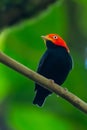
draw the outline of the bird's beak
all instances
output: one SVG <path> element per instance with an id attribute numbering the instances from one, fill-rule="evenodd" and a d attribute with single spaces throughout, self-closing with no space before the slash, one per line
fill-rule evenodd
<path id="1" fill-rule="evenodd" d="M 45 36 L 41 36 L 42 39 L 46 41 L 47 40 L 51 40 L 51 38 L 47 35 Z"/>
<path id="2" fill-rule="evenodd" d="M 44 42 L 46 46 L 46 41 L 52 41 L 52 39 L 47 35 L 45 36 L 41 36 L 41 37 L 44 41 Z"/>
<path id="3" fill-rule="evenodd" d="M 42 40 L 43 38 L 45 45 L 46 43 L 47 37 L 45 36 L 41 36 Z"/>
<path id="4" fill-rule="evenodd" d="M 47 40 L 47 37 L 46 36 L 42 36 L 40 37 L 44 40 Z"/>
<path id="5" fill-rule="evenodd" d="M 45 36 L 41 36 L 41 37 L 44 41 L 45 45 L 47 40 L 51 40 L 47 35 Z"/>

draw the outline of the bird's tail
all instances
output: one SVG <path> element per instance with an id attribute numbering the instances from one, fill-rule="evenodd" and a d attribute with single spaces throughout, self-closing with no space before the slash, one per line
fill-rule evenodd
<path id="1" fill-rule="evenodd" d="M 46 97 L 47 97 L 47 94 L 44 94 L 38 91 L 37 90 L 36 95 L 33 101 L 33 104 L 36 104 L 41 107 L 42 106 L 44 102 Z"/>

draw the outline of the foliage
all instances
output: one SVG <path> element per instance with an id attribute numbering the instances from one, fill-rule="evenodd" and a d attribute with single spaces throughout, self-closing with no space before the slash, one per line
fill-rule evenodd
<path id="1" fill-rule="evenodd" d="M 87 120 L 85 115 L 76 109 L 64 100 L 59 97 L 58 99 L 54 93 L 52 96 L 48 97 L 42 109 L 38 107 L 33 105 L 32 102 L 34 95 L 34 83 L 31 81 L 25 78 L 24 77 L 3 65 L 0 64 L 0 101 L 1 103 L 8 98 L 8 100 L 6 104 L 8 109 L 7 108 L 6 120 L 10 127 L 17 130 L 26 130 L 30 129 L 33 130 L 38 129 L 38 130 L 42 129 L 55 130 L 53 129 L 66 130 L 76 130 L 74 129 L 85 130 L 87 127 Z M 38 63 L 39 60 L 41 56 L 44 52 L 45 50 L 45 46 L 40 36 L 43 35 L 50 33 L 56 33 L 60 34 L 67 42 L 68 36 L 68 17 L 67 13 L 66 6 L 65 4 L 60 2 L 53 5 L 40 15 L 33 19 L 24 21 L 19 25 L 19 24 L 13 27 L 6 29 L 1 33 L 0 40 L 0 49 L 4 51 L 5 53 L 27 66 L 34 70 L 36 70 Z M 70 45 L 70 49 L 73 57 L 74 63 L 74 67 L 63 86 L 68 88 L 71 91 L 86 101 L 87 99 L 86 93 L 87 87 L 87 79 L 86 81 L 87 74 L 87 70 L 85 70 L 84 65 L 84 61 L 82 57 L 80 55 L 78 51 L 75 51 Z M 79 26 L 82 28 L 84 33 L 86 32 L 83 26 L 80 26 L 83 21 L 84 20 L 81 20 Z M 86 13 L 82 12 L 85 14 L 81 16 L 85 17 Z M 87 26 L 86 23 L 84 26 Z M 84 1 L 83 4 L 85 4 Z"/>

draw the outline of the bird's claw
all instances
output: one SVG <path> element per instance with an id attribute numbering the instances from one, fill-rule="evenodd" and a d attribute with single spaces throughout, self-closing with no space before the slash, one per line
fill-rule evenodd
<path id="1" fill-rule="evenodd" d="M 50 79 L 49 79 L 51 84 L 54 84 L 54 80 Z"/>

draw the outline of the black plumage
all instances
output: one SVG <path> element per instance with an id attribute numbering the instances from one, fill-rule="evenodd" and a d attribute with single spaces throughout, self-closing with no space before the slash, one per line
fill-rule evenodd
<path id="1" fill-rule="evenodd" d="M 38 73 L 48 78 L 49 79 L 55 80 L 54 81 L 54 82 L 60 85 L 63 84 L 63 83 L 65 80 L 69 72 L 72 68 L 72 59 L 69 53 L 66 48 L 61 46 L 57 46 L 50 41 L 48 39 L 46 42 L 47 48 L 46 52 L 45 52 L 40 61 L 37 71 Z M 35 84 L 35 87 L 36 95 L 34 99 L 33 104 L 38 104 L 36 105 L 42 106 L 43 103 L 46 97 L 50 94 L 52 93 L 48 90 L 44 88 L 37 84 Z"/>

